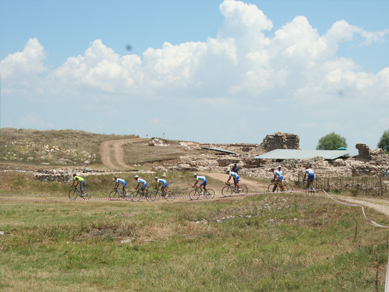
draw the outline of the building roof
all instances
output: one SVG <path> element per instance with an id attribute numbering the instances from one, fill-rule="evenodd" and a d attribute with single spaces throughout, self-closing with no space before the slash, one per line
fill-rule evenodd
<path id="1" fill-rule="evenodd" d="M 225 149 L 217 148 L 206 147 L 202 147 L 202 149 L 211 150 L 221 152 L 228 154 L 240 155 L 239 153 L 233 152 Z"/>
<path id="2" fill-rule="evenodd" d="M 277 149 L 267 153 L 254 157 L 254 159 L 307 159 L 317 157 L 323 157 L 324 159 L 333 160 L 346 155 L 354 151 L 352 150 L 307 150 L 285 149 Z"/>

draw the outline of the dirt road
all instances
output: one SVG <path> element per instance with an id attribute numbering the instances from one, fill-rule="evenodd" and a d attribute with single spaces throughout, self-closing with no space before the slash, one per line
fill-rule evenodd
<path id="1" fill-rule="evenodd" d="M 118 140 L 104 141 L 101 145 L 100 151 L 102 162 L 105 166 L 111 169 L 127 169 L 132 167 L 126 164 L 123 159 L 124 155 L 123 151 L 122 146 L 127 143 L 132 143 L 145 141 L 150 140 L 145 138 L 135 138 L 131 139 L 124 139 Z M 371 208 L 379 212 L 389 216 L 389 201 L 382 200 L 385 202 L 375 200 L 373 201 L 369 199 L 363 198 L 354 199 L 346 197 L 341 196 L 333 195 L 333 197 L 345 201 L 362 205 L 366 207 Z M 268 185 L 255 181 L 241 178 L 241 183 L 247 185 L 249 189 L 249 192 L 266 192 Z M 225 182 L 228 178 L 227 174 L 222 173 L 210 172 L 205 172 L 200 174 Z M 317 193 L 318 197 L 323 195 L 321 193 Z M 233 199 L 244 198 L 239 196 Z"/>
<path id="2" fill-rule="evenodd" d="M 107 167 L 111 169 L 123 169 L 123 168 L 127 169 L 131 167 L 124 162 L 124 152 L 122 146 L 127 143 L 132 143 L 146 141 L 150 139 L 142 138 L 135 138 L 131 139 L 125 139 L 105 141 L 101 144 L 100 148 L 100 152 L 102 163 Z"/>

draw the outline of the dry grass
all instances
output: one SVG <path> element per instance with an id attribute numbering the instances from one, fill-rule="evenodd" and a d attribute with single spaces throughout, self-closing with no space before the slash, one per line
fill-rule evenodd
<path id="1" fill-rule="evenodd" d="M 34 165 L 40 165 L 43 163 L 53 166 L 66 165 L 78 165 L 88 160 L 92 163 L 98 164 L 101 163 L 100 155 L 99 151 L 101 142 L 108 140 L 131 138 L 137 137 L 133 135 L 115 135 L 97 134 L 88 132 L 73 130 L 51 130 L 43 131 L 28 129 L 1 128 L 0 144 L 1 162 L 6 163 Z"/>

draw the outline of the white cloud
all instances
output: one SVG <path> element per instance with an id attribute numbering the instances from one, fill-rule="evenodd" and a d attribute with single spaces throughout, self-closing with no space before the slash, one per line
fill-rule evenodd
<path id="1" fill-rule="evenodd" d="M 224 0 L 219 9 L 225 20 L 216 37 L 203 42 L 188 42 L 176 45 L 165 42 L 161 48 L 148 48 L 142 56 L 134 55 L 121 56 L 98 39 L 92 42 L 82 55 L 69 57 L 61 66 L 50 71 L 44 63 L 46 52 L 37 39 L 30 39 L 22 52 L 11 54 L 1 61 L 3 83 L 2 94 L 7 98 L 14 95 L 33 96 L 38 99 L 72 96 L 81 100 L 103 102 L 112 100 L 116 101 L 162 99 L 167 104 L 175 106 L 178 100 L 185 100 L 214 108 L 221 104 L 236 108 L 237 112 L 260 112 L 254 108 L 261 108 L 261 115 L 269 109 L 269 115 L 275 106 L 287 107 L 301 113 L 305 109 L 317 113 L 314 118 L 323 119 L 327 116 L 337 119 L 340 109 L 351 108 L 355 111 L 369 110 L 373 113 L 377 104 L 389 101 L 389 67 L 384 68 L 377 74 L 364 72 L 354 60 L 337 56 L 340 43 L 352 41 L 358 35 L 363 39 L 360 45 L 371 45 L 384 39 L 389 33 L 389 29 L 376 32 L 370 32 L 341 20 L 334 23 L 325 34 L 321 35 L 305 16 L 297 16 L 277 30 L 271 38 L 264 33 L 273 29 L 272 21 L 256 6 L 233 0 Z M 344 127 L 344 123 L 335 120 L 330 122 L 316 122 L 308 125 L 337 130 Z M 169 124 L 158 117 L 149 124 Z M 41 76 L 41 72 L 47 72 L 47 76 Z M 378 110 L 383 112 L 382 105 Z"/>

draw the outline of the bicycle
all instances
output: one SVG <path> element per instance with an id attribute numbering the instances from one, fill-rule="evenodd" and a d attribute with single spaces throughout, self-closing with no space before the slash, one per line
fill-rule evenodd
<path id="1" fill-rule="evenodd" d="M 84 189 L 84 194 L 82 194 L 80 190 L 76 187 L 74 187 L 69 193 L 68 195 L 71 200 L 76 200 L 78 196 L 82 197 L 85 200 L 89 200 L 92 196 L 92 192 L 90 190 L 86 189 Z"/>
<path id="2" fill-rule="evenodd" d="M 288 184 L 286 181 L 283 181 L 284 190 L 281 190 L 280 186 L 279 185 L 279 181 L 276 181 L 269 184 L 268 188 L 268 192 L 280 192 L 278 191 L 285 192 L 292 192 L 293 190 L 293 186 Z"/>
<path id="3" fill-rule="evenodd" d="M 168 201 L 173 201 L 175 199 L 175 195 L 174 192 L 170 191 L 171 190 L 166 190 L 166 194 L 162 192 L 163 191 L 159 188 L 155 188 L 156 191 L 155 196 L 157 198 L 161 197 Z"/>
<path id="4" fill-rule="evenodd" d="M 248 193 L 248 187 L 245 185 L 241 184 L 239 185 L 239 189 L 237 189 L 229 183 L 226 183 L 226 186 L 222 188 L 221 192 L 224 197 L 227 197 L 232 196 L 233 193 L 236 193 L 244 195 Z"/>
<path id="5" fill-rule="evenodd" d="M 114 189 L 114 190 L 109 193 L 109 196 L 110 200 L 118 200 L 119 198 L 123 198 L 127 200 L 127 202 L 130 198 L 130 196 L 127 192 L 127 196 L 124 194 L 117 188 Z"/>
<path id="6" fill-rule="evenodd" d="M 196 186 L 194 190 L 192 190 L 189 192 L 189 196 L 191 200 L 198 200 L 200 196 L 201 195 L 202 195 L 207 199 L 211 199 L 215 197 L 215 191 L 212 189 L 207 188 L 207 191 L 201 192 L 200 191 L 200 187 Z"/>
<path id="7" fill-rule="evenodd" d="M 313 187 L 313 182 L 309 182 L 309 185 L 307 189 L 305 189 L 309 192 L 315 192 L 314 185 Z M 303 186 L 305 184 L 306 180 L 303 180 Z"/>
<path id="8" fill-rule="evenodd" d="M 148 188 L 146 188 L 144 196 L 142 190 L 143 189 L 138 189 L 135 191 L 131 193 L 131 200 L 134 201 L 138 201 L 142 198 L 144 197 L 147 201 L 152 202 L 156 200 L 156 193 L 148 191 Z"/>

